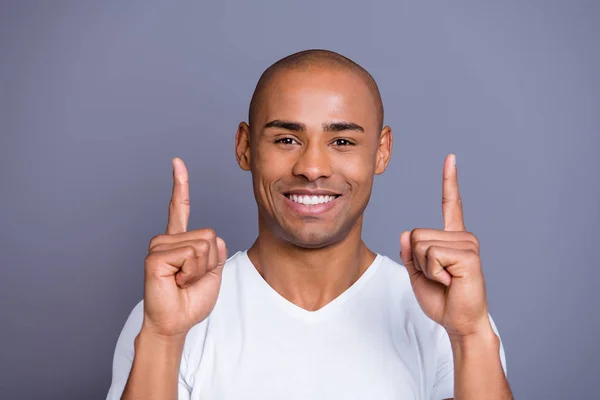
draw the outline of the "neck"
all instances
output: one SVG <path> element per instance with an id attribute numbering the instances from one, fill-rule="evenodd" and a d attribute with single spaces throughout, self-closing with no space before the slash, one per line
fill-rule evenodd
<path id="1" fill-rule="evenodd" d="M 248 255 L 253 264 L 266 282 L 284 298 L 302 308 L 312 311 L 318 310 L 340 295 L 358 280 L 375 259 L 375 254 L 367 248 L 361 238 L 362 218 L 346 237 L 337 243 L 318 249 L 308 249 L 300 247 L 275 236 L 267 229 L 259 229 L 259 236 L 248 251 Z"/>

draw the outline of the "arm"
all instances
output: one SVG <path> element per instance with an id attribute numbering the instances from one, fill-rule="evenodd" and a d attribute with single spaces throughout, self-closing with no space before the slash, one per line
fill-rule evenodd
<path id="1" fill-rule="evenodd" d="M 501 343 L 490 323 L 483 272 L 481 264 L 479 239 L 466 229 L 463 216 L 462 203 L 459 191 L 455 155 L 450 155 L 446 159 L 442 176 L 442 211 L 444 222 L 444 230 L 426 229 L 416 229 L 402 233 L 400 240 L 402 249 L 400 255 L 409 275 L 416 298 L 425 314 L 444 328 L 450 340 L 454 378 L 453 394 L 457 400 L 482 399 L 512 399 L 512 395 L 504 373 L 500 355 Z M 446 398 L 451 394 L 447 380 L 448 360 L 442 360 L 443 364 L 438 373 L 433 394 L 437 398 Z"/>
<path id="2" fill-rule="evenodd" d="M 166 399 L 178 400 L 178 377 L 185 337 L 169 338 L 164 338 L 142 330 L 135 340 L 135 355 L 130 373 L 121 399 L 125 400 L 142 399 Z"/>
<path id="3" fill-rule="evenodd" d="M 503 369 L 499 353 L 500 347 L 500 340 L 490 327 L 489 331 L 467 337 L 450 337 L 455 371 L 454 377 L 455 395 L 456 400 L 484 399 L 495 400 L 512 400 L 513 398 L 510 388 Z"/>
<path id="4" fill-rule="evenodd" d="M 151 337 L 143 327 L 143 301 L 141 301 L 133 309 L 126 321 L 118 338 L 113 357 L 112 380 L 105 400 L 114 400 L 134 398 L 148 398 L 141 393 L 142 397 L 138 394 L 138 390 L 144 390 L 144 385 L 155 384 L 164 384 L 162 375 L 160 380 L 153 379 L 151 375 L 161 373 L 168 377 L 166 365 L 171 365 L 175 362 L 182 362 L 177 367 L 177 390 L 176 395 L 178 400 L 189 400 L 191 388 L 186 381 L 184 375 L 187 365 L 184 359 L 183 349 L 185 345 L 174 342 L 156 341 L 157 337 Z M 185 340 L 194 342 L 198 340 L 203 341 L 205 332 L 202 327 L 191 336 L 187 335 Z M 181 351 L 174 350 L 181 345 Z M 161 368 L 153 372 L 151 368 Z M 153 389 L 158 393 L 160 389 Z M 169 399 L 168 395 L 162 398 Z"/>
<path id="5" fill-rule="evenodd" d="M 187 230 L 190 211 L 188 173 L 182 160 L 173 158 L 173 192 L 169 206 L 169 216 L 166 233 L 155 237 L 150 241 L 148 253 L 144 263 L 144 299 L 131 314 L 118 340 L 113 363 L 113 381 L 106 399 L 189 399 L 191 389 L 181 374 L 182 353 L 188 332 L 207 318 L 215 305 L 220 288 L 222 271 L 227 258 L 226 243 L 211 229 Z"/>

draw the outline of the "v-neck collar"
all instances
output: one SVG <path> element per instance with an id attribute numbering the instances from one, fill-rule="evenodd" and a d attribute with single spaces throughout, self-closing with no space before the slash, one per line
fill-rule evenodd
<path id="1" fill-rule="evenodd" d="M 381 264 L 383 257 L 377 253 L 375 258 L 370 265 L 357 280 L 351 286 L 330 302 L 316 311 L 310 311 L 298 306 L 285 298 L 269 285 L 260 274 L 248 256 L 246 250 L 240 253 L 243 258 L 242 267 L 255 286 L 275 304 L 292 316 L 308 322 L 315 322 L 323 319 L 337 310 L 365 286 L 365 285 L 376 272 Z"/>

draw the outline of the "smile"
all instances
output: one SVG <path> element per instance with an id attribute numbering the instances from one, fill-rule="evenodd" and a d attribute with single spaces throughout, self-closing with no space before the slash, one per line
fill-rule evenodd
<path id="1" fill-rule="evenodd" d="M 306 195 L 286 194 L 285 196 L 293 202 L 305 205 L 310 206 L 329 203 L 336 199 L 336 198 L 340 196 L 334 195 Z"/>

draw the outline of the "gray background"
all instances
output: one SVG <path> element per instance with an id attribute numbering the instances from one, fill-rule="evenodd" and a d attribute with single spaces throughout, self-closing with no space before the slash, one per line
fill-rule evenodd
<path id="1" fill-rule="evenodd" d="M 2 1 L 0 7 L 0 211 L 0 397 L 8 399 L 102 399 L 109 388 L 113 348 L 126 317 L 142 296 L 143 264 L 149 239 L 164 230 L 171 187 L 170 158 L 180 155 L 190 168 L 192 210 L 190 228 L 213 227 L 226 239 L 231 254 L 250 245 L 256 233 L 256 213 L 249 174 L 238 169 L 234 156 L 234 134 L 238 122 L 245 119 L 251 92 L 261 72 L 274 61 L 297 50 L 316 47 L 339 51 L 365 66 L 379 82 L 386 107 L 386 123 L 394 127 L 395 145 L 389 171 L 377 178 L 363 234 L 373 249 L 398 260 L 398 234 L 413 227 L 442 227 L 440 206 L 442 162 L 449 151 L 457 154 L 467 228 L 480 237 L 490 306 L 506 347 L 509 380 L 518 399 L 598 399 L 599 360 L 598 263 L 597 257 L 600 193 L 598 152 L 600 120 L 600 6 L 598 1 L 327 1 L 235 1 L 214 2 L 102 1 Z"/>

